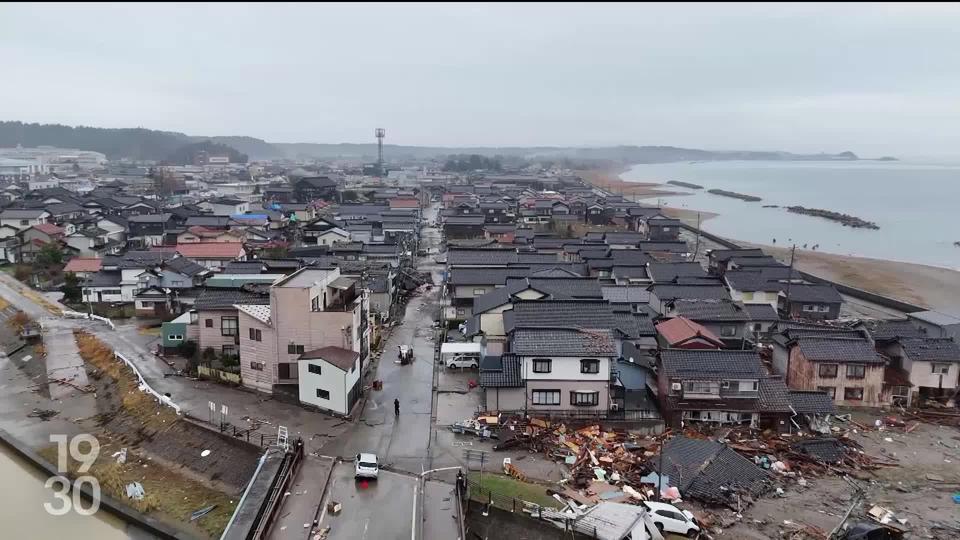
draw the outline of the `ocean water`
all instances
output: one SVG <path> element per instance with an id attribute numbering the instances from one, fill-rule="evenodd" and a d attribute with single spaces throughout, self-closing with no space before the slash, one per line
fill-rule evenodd
<path id="1" fill-rule="evenodd" d="M 736 161 L 637 165 L 621 175 L 624 180 L 643 182 L 684 181 L 704 186 L 704 190 L 691 190 L 670 185 L 669 191 L 681 191 L 690 195 L 659 198 L 660 205 L 712 212 L 720 215 L 703 222 L 704 230 L 726 237 L 752 242 L 788 246 L 795 243 L 800 247 L 819 244 L 818 251 L 918 263 L 960 270 L 960 248 L 953 243 L 960 240 L 960 164 L 861 161 L 853 162 L 760 162 Z M 790 213 L 782 208 L 763 208 L 763 205 L 798 205 L 850 214 L 877 223 L 879 230 L 855 229 L 821 218 Z M 747 202 L 705 192 L 715 188 L 761 197 L 761 202 Z"/>

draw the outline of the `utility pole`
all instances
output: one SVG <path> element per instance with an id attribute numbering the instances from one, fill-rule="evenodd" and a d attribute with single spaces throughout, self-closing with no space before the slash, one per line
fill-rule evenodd
<path id="1" fill-rule="evenodd" d="M 793 278 L 793 274 L 795 257 L 796 244 L 792 244 L 791 253 L 788 275 L 785 305 L 787 312 L 788 319 L 790 316 L 790 300 L 791 286 Z"/>
<path id="2" fill-rule="evenodd" d="M 695 262 L 698 254 L 700 239 L 701 214 L 699 211 L 697 214 L 697 233 L 695 246 L 695 250 L 693 256 L 692 262 Z"/>

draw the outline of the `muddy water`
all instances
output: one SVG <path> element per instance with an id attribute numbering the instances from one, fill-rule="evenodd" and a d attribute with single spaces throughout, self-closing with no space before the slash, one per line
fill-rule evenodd
<path id="1" fill-rule="evenodd" d="M 73 512 L 60 516 L 52 516 L 46 512 L 42 503 L 49 502 L 57 508 L 61 502 L 55 500 L 52 490 L 44 488 L 46 477 L 27 462 L 0 446 L 0 478 L 2 485 L 0 492 L 0 522 L 3 528 L 0 538 L 28 538 L 40 540 L 68 539 L 125 540 L 134 536 L 128 535 L 126 524 L 102 509 L 95 516 L 82 516 Z"/>

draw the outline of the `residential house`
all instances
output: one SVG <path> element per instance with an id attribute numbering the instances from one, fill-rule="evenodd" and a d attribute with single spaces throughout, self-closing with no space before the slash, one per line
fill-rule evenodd
<path id="1" fill-rule="evenodd" d="M 247 290 L 239 289 L 209 288 L 202 290 L 195 302 L 194 308 L 197 315 L 197 322 L 199 326 L 198 343 L 202 354 L 209 349 L 218 355 L 229 357 L 241 356 L 241 360 L 244 361 L 241 350 L 240 306 L 263 306 L 269 312 L 270 296 L 248 286 Z M 241 374 L 245 386 L 255 387 L 256 381 L 252 374 L 249 378 L 242 368 Z"/>
<path id="2" fill-rule="evenodd" d="M 243 242 L 247 239 L 244 231 L 236 230 L 213 229 L 200 226 L 191 226 L 185 231 L 178 234 L 176 240 L 176 244 L 201 243 L 216 243 L 221 242 L 232 243 Z"/>
<path id="3" fill-rule="evenodd" d="M 101 270 L 102 266 L 102 259 L 98 258 L 94 258 L 74 257 L 68 261 L 63 270 L 64 273 L 74 273 L 81 281 L 86 280 Z"/>
<path id="4" fill-rule="evenodd" d="M 724 348 L 724 344 L 720 337 L 705 327 L 682 316 L 678 316 L 657 324 L 656 328 L 658 340 L 662 347 L 676 349 L 719 349 Z"/>
<path id="5" fill-rule="evenodd" d="M 219 270 L 232 261 L 246 261 L 246 250 L 241 242 L 196 242 L 176 245 L 175 251 L 184 257 L 188 258 L 205 267 L 214 270 Z"/>
<path id="6" fill-rule="evenodd" d="M 35 260 L 38 253 L 47 245 L 54 245 L 61 246 L 65 237 L 65 230 L 51 223 L 41 223 L 22 230 L 18 233 L 19 239 L 19 261 L 25 263 L 31 263 Z"/>
<path id="7" fill-rule="evenodd" d="M 891 360 L 888 370 L 900 370 L 909 382 L 909 391 L 902 389 L 890 389 L 891 397 L 907 396 L 900 405 L 909 406 L 930 399 L 941 399 L 945 400 L 954 396 L 960 384 L 960 349 L 953 338 L 929 337 L 901 337 L 883 345 L 878 342 L 877 349 Z"/>
<path id="8" fill-rule="evenodd" d="M 659 214 L 645 219 L 647 239 L 655 241 L 678 241 L 681 225 L 680 220 L 664 216 Z"/>
<path id="9" fill-rule="evenodd" d="M 782 379 L 768 375 L 758 354 L 754 351 L 667 349 L 660 352 L 660 369 L 658 373 L 657 388 L 662 413 L 669 426 L 676 427 L 700 423 L 715 424 L 744 424 L 754 428 L 788 430 L 791 413 L 787 388 Z"/>
<path id="10" fill-rule="evenodd" d="M 653 456 L 649 461 L 656 469 L 658 474 L 669 481 L 661 488 L 676 487 L 685 499 L 693 499 L 709 504 L 727 507 L 737 507 L 745 497 L 755 500 L 774 488 L 775 483 L 771 474 L 726 445 L 715 441 L 690 438 L 681 435 L 664 442 L 661 456 Z"/>
<path id="11" fill-rule="evenodd" d="M 833 320 L 839 318 L 842 298 L 836 288 L 827 284 L 790 284 L 783 287 L 779 296 L 778 311 L 785 317 L 796 319 L 821 320 Z"/>
<path id="12" fill-rule="evenodd" d="M 225 197 L 206 200 L 200 206 L 210 210 L 213 215 L 224 216 L 231 216 L 237 214 L 246 214 L 250 209 L 250 202 L 238 199 Z"/>
<path id="13" fill-rule="evenodd" d="M 348 415 L 362 394 L 360 356 L 356 351 L 335 346 L 327 346 L 306 352 L 300 356 L 298 361 L 299 383 L 299 402 L 341 415 Z"/>
<path id="14" fill-rule="evenodd" d="M 331 201 L 335 200 L 337 184 L 336 181 L 328 176 L 313 176 L 300 178 L 293 182 L 294 198 L 301 203 L 308 203 L 312 201 L 321 199 Z"/>
<path id="15" fill-rule="evenodd" d="M 0 264 L 14 263 L 18 262 L 19 246 L 18 228 L 10 225 L 0 225 Z"/>
<path id="16" fill-rule="evenodd" d="M 270 288 L 269 309 L 239 305 L 240 319 L 241 374 L 245 385 L 260 391 L 300 396 L 300 365 L 306 353 L 327 347 L 337 347 L 353 351 L 359 355 L 360 369 L 369 352 L 368 300 L 355 280 L 341 276 L 339 268 L 329 269 L 304 268 L 276 282 Z"/>
<path id="17" fill-rule="evenodd" d="M 760 248 L 739 248 L 737 249 L 721 249 L 711 250 L 707 252 L 708 260 L 708 268 L 711 274 L 719 276 L 723 276 L 727 269 L 728 261 L 733 257 L 767 257 Z"/>
<path id="18" fill-rule="evenodd" d="M 926 336 L 933 337 L 951 337 L 960 342 L 960 316 L 953 314 L 932 310 L 918 312 L 908 313 L 907 317 L 918 326 L 918 327 Z"/>
<path id="19" fill-rule="evenodd" d="M 584 330 L 565 328 L 519 328 L 513 332 L 509 351 L 520 359 L 524 411 L 535 411 L 539 414 L 552 413 L 561 415 L 577 415 L 587 411 L 599 414 L 606 414 L 610 407 L 610 383 L 612 362 L 619 356 L 617 342 L 610 330 Z"/>
<path id="20" fill-rule="evenodd" d="M 719 300 L 693 300 L 677 299 L 665 303 L 663 317 L 672 317 L 681 316 L 704 326 L 714 335 L 718 336 L 726 343 L 728 348 L 744 348 L 747 339 L 753 337 L 750 331 L 752 323 L 750 316 L 742 304 L 723 299 Z"/>
<path id="21" fill-rule="evenodd" d="M 649 305 L 658 313 L 665 313 L 667 309 L 666 303 L 677 300 L 730 300 L 729 291 L 721 284 L 702 283 L 694 284 L 671 284 L 654 284 L 648 287 L 649 296 Z"/>
<path id="22" fill-rule="evenodd" d="M 43 224 L 49 222 L 50 213 L 43 209 L 19 209 L 9 208 L 0 212 L 0 225 L 5 225 L 14 227 L 21 231 L 33 226 Z"/>
<path id="23" fill-rule="evenodd" d="M 882 395 L 886 362 L 884 358 L 876 352 L 869 340 L 864 337 L 838 337 L 810 335 L 802 335 L 791 340 L 787 344 L 789 353 L 786 374 L 787 385 L 792 389 L 825 391 L 839 406 L 854 406 L 877 407 L 883 404 Z"/>
<path id="24" fill-rule="evenodd" d="M 301 229 L 304 245 L 332 245 L 336 243 L 351 242 L 351 233 L 329 220 L 321 218 L 303 226 Z"/>
<path id="25" fill-rule="evenodd" d="M 655 420 L 659 423 L 662 422 L 655 396 L 649 389 L 656 386 L 655 380 L 656 360 L 653 356 L 647 355 L 636 349 L 628 349 L 625 345 L 623 357 L 616 360 L 613 367 L 611 385 L 611 409 L 609 417 L 616 418 L 620 417 L 624 419 L 633 421 L 642 420 Z"/>
<path id="26" fill-rule="evenodd" d="M 484 237 L 484 230 L 485 220 L 483 215 L 464 215 L 462 216 L 448 216 L 443 219 L 443 231 L 446 238 L 480 238 Z"/>
<path id="27" fill-rule="evenodd" d="M 166 233 L 171 224 L 171 220 L 172 214 L 168 213 L 144 214 L 132 215 L 127 218 L 128 227 L 129 231 L 127 240 L 130 245 L 138 249 L 140 249 L 163 245 Z"/>

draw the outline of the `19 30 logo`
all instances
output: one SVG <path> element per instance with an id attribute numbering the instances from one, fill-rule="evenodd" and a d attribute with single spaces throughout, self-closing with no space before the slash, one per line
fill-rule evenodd
<path id="1" fill-rule="evenodd" d="M 94 476 L 82 474 L 88 472 L 99 456 L 100 446 L 96 437 L 88 434 L 82 434 L 69 438 L 63 434 L 51 434 L 50 441 L 57 444 L 57 469 L 60 474 L 47 479 L 45 487 L 53 490 L 55 502 L 43 502 L 44 509 L 51 515 L 60 516 L 67 514 L 72 510 L 81 515 L 89 516 L 95 514 L 100 507 L 101 489 L 98 481 Z M 67 475 L 69 469 L 68 459 L 72 459 L 80 464 L 76 471 L 81 474 L 71 483 Z M 84 485 L 89 486 L 92 500 L 86 508 L 80 493 Z"/>

